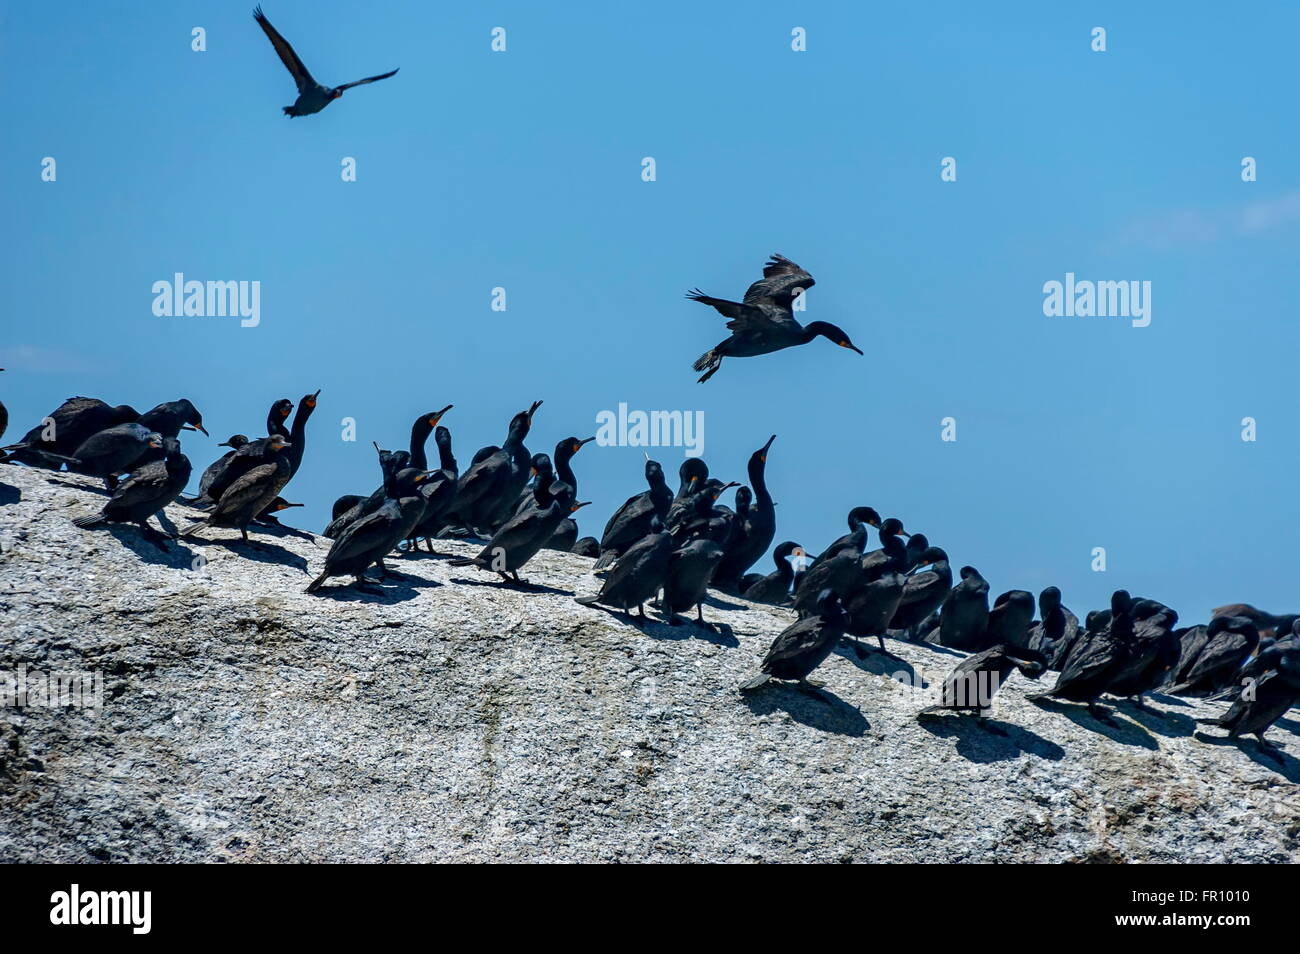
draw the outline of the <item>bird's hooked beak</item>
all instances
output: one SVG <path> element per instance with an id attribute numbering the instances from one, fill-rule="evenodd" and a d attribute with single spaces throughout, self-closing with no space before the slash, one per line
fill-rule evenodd
<path id="1" fill-rule="evenodd" d="M 838 346 L 854 351 L 860 355 L 865 354 L 848 340 L 838 342 Z"/>
<path id="2" fill-rule="evenodd" d="M 595 440 L 595 436 L 579 441 L 573 445 L 573 453 L 577 453 L 583 446 Z"/>
<path id="3" fill-rule="evenodd" d="M 769 450 L 777 435 L 773 434 L 761 449 L 761 458 L 763 462 L 766 462 L 768 449 Z"/>
<path id="4" fill-rule="evenodd" d="M 202 432 L 207 437 L 208 433 L 204 427 L 200 424 L 198 425 L 182 424 L 181 427 L 182 430 L 198 431 Z"/>
<path id="5" fill-rule="evenodd" d="M 575 512 L 583 507 L 590 505 L 591 501 L 587 501 L 583 502 L 577 502 L 571 506 L 571 512 Z"/>
<path id="6" fill-rule="evenodd" d="M 161 449 L 163 445 L 160 439 L 152 438 L 148 442 L 148 446 L 153 449 Z"/>
<path id="7" fill-rule="evenodd" d="M 534 401 L 527 413 L 530 423 L 531 423 L 532 418 L 536 411 L 541 405 L 544 402 L 540 401 Z"/>
<path id="8" fill-rule="evenodd" d="M 277 451 L 292 447 L 293 445 L 286 441 L 277 444 L 273 444 L 272 448 Z"/>
<path id="9" fill-rule="evenodd" d="M 414 478 L 414 482 L 418 484 L 424 482 L 433 476 L 435 472 L 433 471 L 424 471 L 417 474 Z"/>
<path id="10" fill-rule="evenodd" d="M 315 407 L 320 392 L 319 388 L 315 393 L 305 398 L 303 403 L 307 404 L 308 407 Z"/>
<path id="11" fill-rule="evenodd" d="M 903 530 L 899 530 L 898 535 L 906 538 L 910 538 L 911 534 Z"/>
<path id="12" fill-rule="evenodd" d="M 234 448 L 234 446 L 229 440 L 224 442 L 219 442 L 217 446 L 222 446 Z"/>
<path id="13" fill-rule="evenodd" d="M 281 501 L 273 508 L 277 511 L 285 509 L 305 506 L 301 503 L 292 503 Z"/>
<path id="14" fill-rule="evenodd" d="M 453 405 L 449 405 L 431 415 L 428 423 L 432 426 L 436 426 L 444 415 L 455 406 Z"/>

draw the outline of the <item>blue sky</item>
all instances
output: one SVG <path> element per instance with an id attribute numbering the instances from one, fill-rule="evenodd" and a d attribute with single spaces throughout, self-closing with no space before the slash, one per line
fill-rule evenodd
<path id="1" fill-rule="evenodd" d="M 594 434 L 596 413 L 618 406 L 705 412 L 705 457 L 718 477 L 741 480 L 747 454 L 776 432 L 769 468 L 781 538 L 819 549 L 840 532 L 849 507 L 868 503 L 981 569 L 995 591 L 1058 584 L 1076 612 L 1100 606 L 1118 585 L 1172 604 L 1190 621 L 1231 600 L 1291 609 L 1298 425 L 1293 392 L 1300 175 L 1294 116 L 1296 10 L 1264 2 L 1241 17 L 1212 4 L 789 4 L 703 5 L 332 3 L 267 0 L 266 13 L 321 81 L 341 83 L 401 66 L 393 80 L 353 90 L 315 117 L 286 119 L 293 83 L 251 17 L 251 3 L 8 5 L 3 9 L 0 97 L 8 124 L 0 205 L 12 234 L 0 266 L 0 390 L 18 434 L 73 393 L 146 407 L 185 395 L 199 406 L 214 437 L 184 441 L 199 470 L 231 432 L 258 434 L 271 401 L 322 389 L 303 469 L 288 490 L 308 528 L 323 526 L 331 499 L 378 483 L 370 440 L 401 447 L 416 414 L 444 406 L 462 464 L 484 443 L 500 443 L 509 414 L 543 398 L 530 448 L 549 452 L 561 436 Z M 840 323 L 867 354 L 862 358 L 822 341 L 769 357 L 729 362 L 707 385 L 697 385 L 689 363 L 725 335 L 720 316 L 682 297 L 690 286 L 737 299 L 773 250 L 786 254 L 816 275 L 805 318 Z M 261 281 L 261 323 L 153 316 L 151 285 L 180 271 L 190 278 Z M 1151 281 L 1153 322 L 1044 317 L 1042 285 L 1069 272 L 1086 279 Z M 642 483 L 640 449 L 588 447 L 577 459 L 587 534 Z M 490 29 L 507 28 L 507 53 L 490 52 Z M 1258 182 L 1241 182 L 1241 157 L 1258 159 Z M 958 181 L 940 181 L 942 157 L 957 158 Z M 942 417 L 957 418 L 957 442 L 940 441 Z M 358 182 L 340 181 L 342 157 L 356 158 Z M 507 288 L 508 311 L 489 310 L 494 286 Z M 1258 441 L 1239 439 L 1244 416 L 1258 419 Z M 641 181 L 641 157 L 656 158 L 657 182 Z M 190 50 L 192 27 L 207 29 L 207 52 Z M 357 442 L 340 440 L 342 417 L 358 421 Z M 57 159 L 58 181 L 40 181 L 44 156 Z M 794 26 L 807 29 L 807 52 L 790 51 Z M 1107 52 L 1090 49 L 1092 27 L 1107 29 Z M 1095 546 L 1107 548 L 1107 572 L 1090 570 Z M 672 470 L 681 450 L 655 453 Z"/>

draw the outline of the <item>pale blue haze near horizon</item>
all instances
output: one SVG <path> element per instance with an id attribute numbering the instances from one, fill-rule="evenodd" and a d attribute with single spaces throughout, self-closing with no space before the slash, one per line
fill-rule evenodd
<path id="1" fill-rule="evenodd" d="M 747 455 L 776 432 L 768 470 L 782 538 L 819 549 L 840 533 L 849 507 L 869 503 L 981 570 L 995 592 L 1057 584 L 1080 616 L 1120 586 L 1174 605 L 1190 623 L 1226 601 L 1293 611 L 1299 426 L 1293 390 L 1300 176 L 1295 105 L 1297 10 L 1285 4 L 923 4 L 353 4 L 267 0 L 264 11 L 322 83 L 341 83 L 401 66 L 397 77 L 349 92 L 315 117 L 284 118 L 294 85 L 243 3 L 3 5 L 3 211 L 11 234 L 0 270 L 0 396 L 11 411 L 10 440 L 74 393 L 145 407 L 186 395 L 200 407 L 213 438 L 184 438 L 197 473 L 232 432 L 259 435 L 271 401 L 322 389 L 303 468 L 285 495 L 308 505 L 292 521 L 319 531 L 333 497 L 377 485 L 372 441 L 403 447 L 415 415 L 454 402 L 446 420 L 463 466 L 483 443 L 500 443 L 510 414 L 543 398 L 529 448 L 550 452 L 559 438 L 594 434 L 596 412 L 618 407 L 704 411 L 706 459 L 717 477 L 743 480 Z M 817 342 L 765 358 L 728 361 L 707 385 L 697 385 L 690 361 L 725 336 L 722 317 L 682 296 L 691 287 L 738 299 L 770 252 L 783 252 L 815 274 L 806 317 L 842 324 L 867 357 Z M 1082 279 L 1151 281 L 1153 322 L 1044 317 L 1042 285 L 1069 272 Z M 151 285 L 179 271 L 196 280 L 260 280 L 262 322 L 153 316 Z M 587 535 L 643 483 L 640 448 L 588 448 L 576 458 Z M 493 26 L 507 28 L 508 53 L 488 49 Z M 1241 182 L 1241 157 L 1258 159 L 1258 182 Z M 957 158 L 958 182 L 940 182 L 942 157 Z M 359 182 L 340 181 L 342 157 L 356 157 Z M 492 287 L 507 288 L 508 311 L 489 310 Z M 1092 27 L 1107 28 L 1108 52 L 1090 50 Z M 40 181 L 43 156 L 57 159 L 58 182 Z M 808 52 L 790 51 L 794 26 L 807 28 Z M 939 440 L 943 417 L 957 418 L 958 441 Z M 190 51 L 193 26 L 207 29 L 207 52 Z M 357 442 L 340 440 L 342 417 L 358 420 Z M 641 181 L 641 157 L 656 158 L 657 182 Z M 1258 441 L 1240 440 L 1245 416 L 1258 419 Z M 1089 569 L 1096 546 L 1106 547 L 1108 572 Z M 675 472 L 680 449 L 651 452 Z"/>

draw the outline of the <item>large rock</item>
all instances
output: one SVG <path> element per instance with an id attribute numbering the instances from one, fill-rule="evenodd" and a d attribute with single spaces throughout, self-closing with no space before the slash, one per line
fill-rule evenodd
<path id="1" fill-rule="evenodd" d="M 1298 724 L 1288 717 L 1273 732 L 1286 751 L 1280 764 L 1245 746 L 1198 741 L 1192 719 L 1216 711 L 1215 705 L 1158 699 L 1159 717 L 1120 706 L 1112 729 L 1067 704 L 1044 710 L 1023 701 L 1035 685 L 1016 676 L 997 698 L 995 717 L 1010 734 L 1001 738 L 961 718 L 917 721 L 925 693 L 890 677 L 907 669 L 938 680 L 958 657 L 908 645 L 890 645 L 898 657 L 834 655 L 817 674 L 832 695 L 829 704 L 781 687 L 742 698 L 736 689 L 789 618 L 789 612 L 720 597 L 705 609 L 724 634 L 655 622 L 639 629 L 571 598 L 594 587 L 586 559 L 545 551 L 524 572 L 544 590 L 526 593 L 497 586 L 490 576 L 426 556 L 388 561 L 408 576 L 374 597 L 333 585 L 317 598 L 303 593 L 329 542 L 260 533 L 251 549 L 226 530 L 158 552 L 131 528 L 82 532 L 70 522 L 103 502 L 90 479 L 0 466 L 0 669 L 101 671 L 106 695 L 102 709 L 0 709 L 0 861 L 643 861 L 1296 861 L 1300 829 Z M 176 506 L 168 518 L 184 527 L 190 512 Z"/>

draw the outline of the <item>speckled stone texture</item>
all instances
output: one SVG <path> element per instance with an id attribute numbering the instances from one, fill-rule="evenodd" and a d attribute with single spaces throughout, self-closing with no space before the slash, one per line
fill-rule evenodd
<path id="1" fill-rule="evenodd" d="M 231 531 L 208 530 L 162 554 L 130 528 L 82 531 L 70 522 L 103 503 L 93 480 L 0 465 L 0 670 L 101 670 L 106 696 L 103 709 L 0 709 L 0 861 L 491 861 L 1294 862 L 1300 837 L 1300 722 L 1288 716 L 1273 731 L 1286 750 L 1279 764 L 1245 745 L 1195 740 L 1193 719 L 1223 707 L 1157 697 L 1153 716 L 1119 703 L 1113 729 L 1067 703 L 1043 710 L 1023 700 L 1039 687 L 1016 675 L 995 700 L 1003 738 L 957 716 L 917 721 L 925 693 L 893 678 L 901 671 L 939 680 L 959 657 L 897 642 L 861 661 L 843 649 L 818 670 L 828 702 L 777 686 L 743 698 L 739 691 L 790 612 L 717 595 L 704 610 L 721 632 L 652 622 L 639 629 L 571 598 L 596 588 L 587 559 L 545 550 L 523 573 L 541 589 L 524 593 L 432 556 L 389 558 L 404 576 L 373 597 L 332 582 L 319 597 L 303 593 L 329 544 L 276 531 L 248 549 Z M 186 527 L 190 510 L 173 506 L 168 520 Z M 469 554 L 470 545 L 447 542 L 446 553 Z"/>

